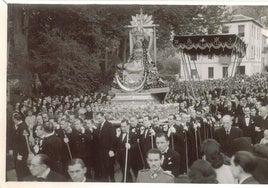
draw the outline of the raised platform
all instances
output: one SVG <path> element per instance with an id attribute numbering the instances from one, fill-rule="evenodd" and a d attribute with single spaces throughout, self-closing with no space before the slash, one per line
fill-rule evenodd
<path id="1" fill-rule="evenodd" d="M 167 93 L 169 92 L 169 88 L 167 87 L 163 88 L 157 88 L 145 90 L 143 90 L 140 92 L 139 93 L 135 92 L 125 92 L 119 89 L 115 89 L 113 88 L 109 93 L 110 95 L 114 95 L 114 98 L 112 98 L 112 103 L 124 103 L 124 104 L 128 103 L 132 104 L 136 104 L 153 103 L 158 104 L 162 102 L 165 98 Z"/>

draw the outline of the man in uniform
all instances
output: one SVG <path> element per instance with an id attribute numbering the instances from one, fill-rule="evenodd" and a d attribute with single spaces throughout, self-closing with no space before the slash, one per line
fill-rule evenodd
<path id="1" fill-rule="evenodd" d="M 161 167 L 161 154 L 160 150 L 156 149 L 150 149 L 147 154 L 147 161 L 149 165 L 150 169 L 148 169 L 140 170 L 138 174 L 137 181 L 137 182 L 144 183 L 174 183 L 174 177 L 173 175 L 169 173 L 164 171 Z"/>

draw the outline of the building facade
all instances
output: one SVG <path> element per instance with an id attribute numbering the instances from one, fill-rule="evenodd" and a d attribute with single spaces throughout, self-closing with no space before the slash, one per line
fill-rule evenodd
<path id="1" fill-rule="evenodd" d="M 250 76 L 256 73 L 263 72 L 266 61 L 266 55 L 264 55 L 265 51 L 266 39 L 262 33 L 262 25 L 258 22 L 252 18 L 242 15 L 234 15 L 230 21 L 226 21 L 222 22 L 222 34 L 235 34 L 241 38 L 247 46 L 246 54 L 239 66 L 237 68 L 237 72 L 241 74 L 245 74 Z M 232 76 L 235 74 L 234 63 L 238 58 L 232 55 L 225 56 L 197 55 L 199 56 L 191 57 L 191 59 L 196 61 L 196 70 L 191 69 L 192 77 L 197 79 L 198 75 L 196 73 L 197 71 L 201 80 L 212 79 L 219 79 L 225 77 Z M 182 67 L 181 72 L 182 78 L 184 78 L 184 71 Z"/>

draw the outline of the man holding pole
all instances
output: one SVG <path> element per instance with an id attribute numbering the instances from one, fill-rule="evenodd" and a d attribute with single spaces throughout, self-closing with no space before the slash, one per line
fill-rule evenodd
<path id="1" fill-rule="evenodd" d="M 151 121 L 151 117 L 149 115 L 145 115 L 143 119 L 143 122 L 145 129 L 140 131 L 140 144 L 142 148 L 142 152 L 145 159 L 146 155 L 147 151 L 148 153 L 148 150 L 154 148 L 155 144 L 155 140 L 154 135 L 155 137 L 155 132 L 152 127 Z"/>
<path id="2" fill-rule="evenodd" d="M 134 168 L 132 166 L 134 158 L 134 152 L 132 151 L 136 151 L 137 145 L 137 134 L 133 133 L 135 132 L 130 131 L 130 127 L 129 122 L 127 119 L 123 119 L 121 122 L 121 127 L 120 125 L 121 131 L 122 132 L 118 132 L 116 136 L 117 136 L 117 157 L 120 167 L 121 171 L 123 175 L 123 179 L 122 182 L 132 182 L 132 177 L 130 173 L 130 168 Z"/>

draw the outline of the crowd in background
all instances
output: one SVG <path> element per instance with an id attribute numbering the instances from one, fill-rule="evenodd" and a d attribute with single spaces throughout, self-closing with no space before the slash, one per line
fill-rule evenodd
<path id="1" fill-rule="evenodd" d="M 72 178 L 69 167 L 70 160 L 79 158 L 81 166 L 87 168 L 85 175 L 86 179 L 92 181 L 115 181 L 114 174 L 114 164 L 118 162 L 124 179 L 129 182 L 134 181 L 141 169 L 150 168 L 146 160 L 148 151 L 153 148 L 161 149 L 160 137 L 164 139 L 163 143 L 168 143 L 168 148 L 176 153 L 176 160 L 161 166 L 164 170 L 169 171 L 176 178 L 174 182 L 180 182 L 180 176 L 187 174 L 188 181 L 195 183 L 237 183 L 249 174 L 253 174 L 255 183 L 268 183 L 266 172 L 268 160 L 268 76 L 264 74 L 259 74 L 252 76 L 240 76 L 218 80 L 172 83 L 170 91 L 163 104 L 156 104 L 148 103 L 143 105 L 135 104 L 130 105 L 112 103 L 112 97 L 107 94 L 95 92 L 78 96 L 74 95 L 58 96 L 44 96 L 33 98 L 26 98 L 14 105 L 8 104 L 7 111 L 7 154 L 13 158 L 18 181 L 36 181 L 26 177 L 33 176 L 33 170 L 29 166 L 29 156 L 39 156 L 38 160 L 49 161 L 48 165 L 52 171 L 61 174 L 64 178 L 57 181 L 66 180 Z M 247 158 L 252 161 L 254 168 L 244 170 L 239 162 L 239 158 Z M 125 150 L 129 150 L 128 163 L 126 170 Z M 244 174 L 238 172 L 237 166 L 241 166 Z M 202 177 L 207 175 L 208 171 L 212 171 L 208 177 Z M 128 133 L 127 142 L 124 133 Z M 41 156 L 43 153 L 48 157 Z M 46 138 L 51 138 L 48 142 Z"/>

